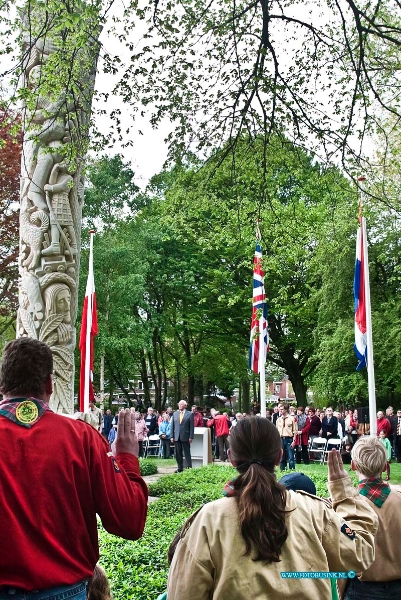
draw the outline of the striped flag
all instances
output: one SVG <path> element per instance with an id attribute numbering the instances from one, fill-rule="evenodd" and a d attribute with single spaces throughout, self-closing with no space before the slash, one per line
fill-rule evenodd
<path id="1" fill-rule="evenodd" d="M 79 347 L 81 355 L 80 374 L 80 412 L 88 412 L 89 408 L 89 402 L 94 399 L 93 383 L 94 355 L 94 338 L 98 332 L 96 298 L 93 267 L 93 239 L 94 231 L 90 231 L 90 246 L 89 269 L 85 296 L 82 317 L 82 322 L 80 336 Z"/>
<path id="2" fill-rule="evenodd" d="M 354 347 L 359 363 L 356 369 L 358 371 L 367 366 L 367 337 L 366 314 L 365 287 L 364 245 L 362 227 L 360 226 L 357 233 L 355 269 L 354 278 L 354 291 L 355 325 L 355 342 Z"/>
<path id="3" fill-rule="evenodd" d="M 249 369 L 256 373 L 260 373 L 260 367 L 264 368 L 266 360 L 266 354 L 269 349 L 267 304 L 264 286 L 264 272 L 262 268 L 262 253 L 259 239 L 256 244 L 254 259 L 253 284 L 253 303 L 250 340 L 249 355 Z"/>

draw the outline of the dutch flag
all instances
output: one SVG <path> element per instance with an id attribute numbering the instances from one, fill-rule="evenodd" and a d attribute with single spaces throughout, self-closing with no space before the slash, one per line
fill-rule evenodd
<path id="1" fill-rule="evenodd" d="M 366 316 L 365 285 L 365 275 L 364 252 L 362 227 L 360 226 L 357 233 L 355 270 L 354 277 L 354 291 L 355 313 L 355 342 L 354 347 L 359 363 L 356 369 L 358 371 L 367 365 L 367 339 Z"/>

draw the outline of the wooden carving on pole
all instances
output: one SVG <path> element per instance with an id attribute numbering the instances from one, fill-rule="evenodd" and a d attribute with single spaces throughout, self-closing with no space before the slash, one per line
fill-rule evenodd
<path id="1" fill-rule="evenodd" d="M 50 407 L 57 412 L 72 413 L 74 409 L 74 350 L 76 342 L 77 291 L 83 193 L 82 167 L 86 151 L 92 98 L 99 47 L 96 33 L 101 32 L 96 17 L 89 17 L 84 3 L 68 4 L 60 3 L 60 8 L 55 15 L 45 2 L 29 2 L 22 13 L 23 91 L 24 104 L 23 115 L 24 135 L 21 174 L 20 216 L 19 301 L 17 336 L 27 336 L 44 341 L 52 350 L 54 362 L 54 390 Z M 76 35 L 80 27 L 92 32 L 85 47 L 76 46 L 83 37 Z M 76 17 L 75 29 L 68 26 L 72 18 L 68 19 L 69 12 Z"/>

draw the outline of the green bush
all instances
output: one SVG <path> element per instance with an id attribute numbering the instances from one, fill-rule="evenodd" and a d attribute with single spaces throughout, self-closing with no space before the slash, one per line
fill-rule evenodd
<path id="1" fill-rule="evenodd" d="M 157 474 L 158 470 L 157 465 L 153 462 L 150 460 L 143 459 L 139 459 L 140 469 L 141 476 L 147 476 Z"/>

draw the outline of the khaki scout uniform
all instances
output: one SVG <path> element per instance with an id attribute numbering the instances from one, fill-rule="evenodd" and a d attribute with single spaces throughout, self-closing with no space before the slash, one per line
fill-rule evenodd
<path id="1" fill-rule="evenodd" d="M 175 553 L 168 578 L 168 600 L 264 600 L 268 599 L 291 600 L 332 600 L 330 579 L 286 579 L 281 576 L 281 572 L 297 572 L 360 571 L 368 568 L 374 559 L 374 538 L 377 528 L 377 518 L 374 511 L 353 487 L 350 476 L 328 484 L 335 511 L 315 496 L 288 491 L 286 509 L 288 513 L 288 537 L 281 550 L 280 562 L 266 564 L 261 561 L 253 561 L 251 555 L 245 555 L 246 546 L 241 534 L 236 501 L 234 497 L 223 498 L 205 505 L 182 536 Z"/>

